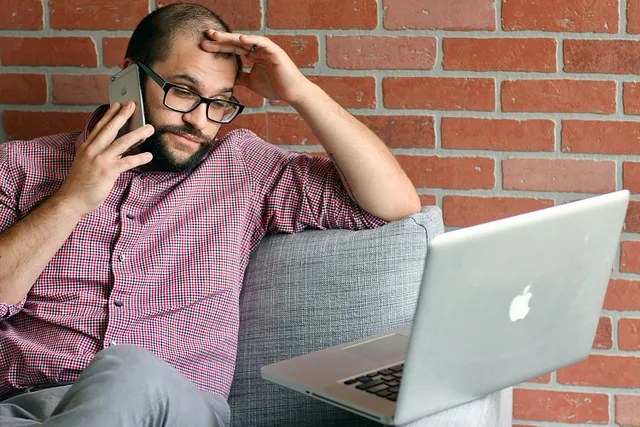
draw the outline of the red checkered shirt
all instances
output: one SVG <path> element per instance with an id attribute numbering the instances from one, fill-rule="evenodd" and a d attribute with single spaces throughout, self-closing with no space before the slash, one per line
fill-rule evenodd
<path id="1" fill-rule="evenodd" d="M 219 140 L 197 168 L 188 173 L 166 172 L 142 172 L 138 168 L 121 174 L 103 205 L 82 219 L 30 289 L 24 300 L 16 305 L 0 304 L 0 394 L 39 383 L 73 381 L 101 349 L 114 344 L 134 344 L 147 348 L 181 372 L 199 388 L 228 397 L 234 371 L 239 318 L 239 296 L 250 255 L 266 233 L 294 233 L 308 228 L 325 229 L 334 228 L 361 229 L 381 226 L 384 221 L 358 208 L 348 197 L 329 159 L 288 152 L 265 142 L 248 130 L 233 130 Z M 4 231 L 57 191 L 67 175 L 77 148 L 106 110 L 105 105 L 94 112 L 84 131 L 59 134 L 26 141 L 14 141 L 0 144 L 0 232 Z"/>

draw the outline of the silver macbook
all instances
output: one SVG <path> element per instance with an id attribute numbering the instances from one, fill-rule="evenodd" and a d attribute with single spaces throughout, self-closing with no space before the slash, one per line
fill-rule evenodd
<path id="1" fill-rule="evenodd" d="M 590 353 L 620 238 L 630 193 L 625 190 L 442 234 L 433 239 L 429 248 L 412 325 L 266 366 L 261 369 L 263 378 L 384 424 L 401 425 L 440 411 L 483 397 L 493 392 L 581 361 Z"/>

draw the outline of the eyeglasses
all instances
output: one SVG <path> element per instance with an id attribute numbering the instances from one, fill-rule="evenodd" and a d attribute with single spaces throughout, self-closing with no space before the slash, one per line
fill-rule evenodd
<path id="1" fill-rule="evenodd" d="M 188 113 L 194 110 L 204 103 L 206 106 L 207 118 L 212 121 L 221 124 L 228 124 L 243 111 L 244 107 L 233 95 L 230 99 L 210 98 L 203 97 L 191 89 L 168 82 L 147 66 L 141 62 L 137 62 L 138 66 L 161 87 L 165 94 L 163 101 L 164 105 L 170 109 L 179 112 Z"/>

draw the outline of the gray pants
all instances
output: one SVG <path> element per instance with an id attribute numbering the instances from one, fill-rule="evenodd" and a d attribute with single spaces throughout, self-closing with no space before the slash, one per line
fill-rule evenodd
<path id="1" fill-rule="evenodd" d="M 144 348 L 131 345 L 116 345 L 98 353 L 73 385 L 52 388 L 16 396 L 0 403 L 0 427 L 25 427 L 42 426 L 51 427 L 98 426 L 102 427 L 157 426 L 223 427 L 229 425 L 229 407 L 223 397 L 197 389 L 189 380 L 168 364 Z"/>

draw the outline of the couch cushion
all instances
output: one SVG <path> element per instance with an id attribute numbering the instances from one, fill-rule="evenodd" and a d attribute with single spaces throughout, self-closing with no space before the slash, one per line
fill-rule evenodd
<path id="1" fill-rule="evenodd" d="M 409 323 L 412 318 L 429 240 L 443 230 L 440 210 L 436 207 L 425 207 L 422 212 L 373 230 L 352 231 L 344 230 L 308 231 L 291 235 L 276 235 L 265 238 L 250 259 L 240 300 L 240 325 L 237 367 L 229 401 L 234 426 L 336 426 L 379 425 L 358 416 L 268 382 L 260 378 L 260 368 L 265 365 L 306 353 L 358 339 Z"/>

